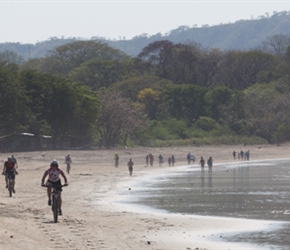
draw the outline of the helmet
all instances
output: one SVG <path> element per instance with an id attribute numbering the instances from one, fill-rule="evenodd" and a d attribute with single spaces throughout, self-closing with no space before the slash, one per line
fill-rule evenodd
<path id="1" fill-rule="evenodd" d="M 10 156 L 9 155 L 8 160 L 12 161 L 14 159 Z"/>
<path id="2" fill-rule="evenodd" d="M 58 168 L 58 161 L 57 160 L 53 160 L 50 165 L 51 166 L 57 166 Z"/>

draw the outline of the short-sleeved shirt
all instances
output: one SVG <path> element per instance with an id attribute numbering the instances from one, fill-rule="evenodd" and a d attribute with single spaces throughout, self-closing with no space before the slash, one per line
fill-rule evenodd
<path id="1" fill-rule="evenodd" d="M 48 168 L 50 169 L 46 170 L 46 172 L 48 175 L 48 180 L 52 182 L 56 182 L 60 180 L 60 174 L 64 172 L 59 168 L 55 169 L 57 170 L 52 170 L 52 168 Z"/>
<path id="2" fill-rule="evenodd" d="M 5 169 L 5 173 L 11 173 L 9 174 L 14 173 L 14 171 L 15 163 L 12 161 L 7 161 L 4 163 Z"/>

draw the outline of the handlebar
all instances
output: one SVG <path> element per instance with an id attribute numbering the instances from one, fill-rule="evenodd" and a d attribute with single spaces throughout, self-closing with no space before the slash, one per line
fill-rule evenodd
<path id="1" fill-rule="evenodd" d="M 6 173 L 2 172 L 2 175 L 8 175 L 10 174 Z M 15 173 L 11 173 L 16 175 L 20 173 L 16 172 Z"/>
<path id="2" fill-rule="evenodd" d="M 49 187 L 53 185 L 51 185 L 41 184 L 42 187 Z M 64 187 L 68 186 L 69 185 L 66 183 L 67 184 L 59 185 L 57 186 Z"/>

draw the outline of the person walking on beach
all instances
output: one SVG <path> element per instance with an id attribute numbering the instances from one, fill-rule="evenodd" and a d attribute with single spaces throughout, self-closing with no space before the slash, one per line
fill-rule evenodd
<path id="1" fill-rule="evenodd" d="M 175 158 L 173 154 L 171 157 L 171 162 L 172 166 L 174 166 L 175 160 Z"/>
<path id="2" fill-rule="evenodd" d="M 212 171 L 213 161 L 212 157 L 210 156 L 208 160 L 207 159 L 208 170 L 211 172 Z"/>
<path id="3" fill-rule="evenodd" d="M 236 151 L 233 151 L 233 159 L 236 159 Z"/>
<path id="4" fill-rule="evenodd" d="M 242 149 L 240 152 L 240 156 L 241 160 L 244 160 L 244 153 Z"/>
<path id="5" fill-rule="evenodd" d="M 168 158 L 168 164 L 170 168 L 171 166 L 171 157 Z"/>
<path id="6" fill-rule="evenodd" d="M 115 167 L 118 167 L 119 165 L 119 155 L 116 151 L 114 157 L 115 163 Z"/>
<path id="7" fill-rule="evenodd" d="M 205 162 L 204 158 L 202 156 L 199 162 L 199 163 L 201 167 L 202 172 L 204 170 Z"/>
<path id="8" fill-rule="evenodd" d="M 16 170 L 18 167 L 18 166 L 16 158 L 15 159 L 14 155 L 11 155 L 12 161 L 14 162 Z"/>
<path id="9" fill-rule="evenodd" d="M 189 165 L 191 162 L 191 154 L 190 151 L 187 155 L 187 160 Z"/>
<path id="10" fill-rule="evenodd" d="M 149 155 L 147 154 L 145 158 L 146 160 L 146 165 L 148 168 L 149 162 Z"/>
<path id="11" fill-rule="evenodd" d="M 158 156 L 159 162 L 159 167 L 162 167 L 163 161 L 164 163 L 163 156 L 161 154 Z"/>
<path id="12" fill-rule="evenodd" d="M 133 164 L 132 160 L 131 158 L 127 164 L 129 172 L 129 174 L 131 177 L 133 172 L 133 168 L 134 162 Z"/>
<path id="13" fill-rule="evenodd" d="M 154 157 L 150 152 L 149 156 L 150 166 L 153 166 L 154 158 Z"/>

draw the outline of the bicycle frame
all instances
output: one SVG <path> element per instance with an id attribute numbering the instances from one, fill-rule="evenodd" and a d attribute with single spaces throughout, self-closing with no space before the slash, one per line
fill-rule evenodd
<path id="1" fill-rule="evenodd" d="M 51 204 L 53 215 L 53 219 L 56 224 L 58 222 L 59 206 L 60 201 L 59 198 L 60 200 L 60 195 L 61 191 L 57 190 L 58 187 L 57 186 L 53 186 L 52 189 L 52 204 Z M 50 186 L 46 185 L 42 185 L 42 186 L 47 188 Z M 61 185 L 61 187 L 64 187 L 68 185 L 66 185 Z"/>
<path id="2" fill-rule="evenodd" d="M 8 188 L 9 196 L 12 197 L 13 189 L 14 180 L 11 175 L 7 175 L 8 183 Z"/>
<path id="3" fill-rule="evenodd" d="M 53 187 L 52 192 L 52 208 L 54 220 L 55 224 L 58 220 L 59 207 L 59 203 L 60 191 L 55 187 Z"/>

